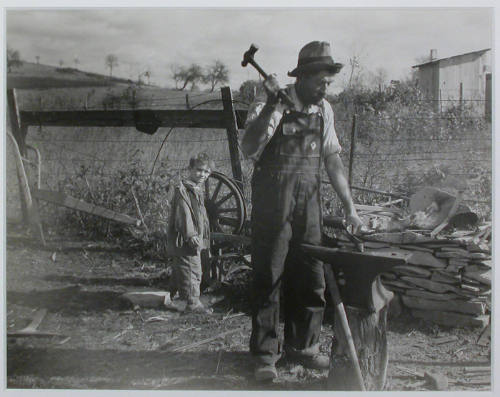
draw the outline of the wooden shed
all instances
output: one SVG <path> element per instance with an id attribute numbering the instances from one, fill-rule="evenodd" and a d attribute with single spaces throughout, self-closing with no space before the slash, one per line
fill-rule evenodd
<path id="1" fill-rule="evenodd" d="M 444 111 L 453 107 L 462 106 L 470 106 L 479 114 L 491 118 L 491 49 L 484 49 L 463 54 L 440 59 L 436 58 L 436 50 L 431 50 L 430 61 L 413 66 L 417 71 L 418 84 L 428 99 L 434 101 L 436 111 Z"/>

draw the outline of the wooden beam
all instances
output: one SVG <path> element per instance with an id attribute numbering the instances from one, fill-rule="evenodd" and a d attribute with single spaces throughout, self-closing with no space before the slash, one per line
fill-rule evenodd
<path id="1" fill-rule="evenodd" d="M 72 209 L 84 212 L 101 217 L 123 223 L 135 226 L 140 226 L 141 221 L 124 214 L 121 214 L 111 210 L 92 204 L 86 202 L 67 195 L 61 192 L 58 192 L 40 189 L 33 189 L 33 196 L 41 200 L 46 201 Z"/>
<path id="2" fill-rule="evenodd" d="M 232 93 L 229 86 L 221 88 L 221 93 L 224 110 L 224 115 L 226 123 L 226 128 L 229 146 L 233 176 L 239 188 L 243 191 L 243 177 L 240 156 L 237 120 L 233 105 Z"/>
<path id="3" fill-rule="evenodd" d="M 147 121 L 144 119 L 150 117 L 161 127 L 196 128 L 217 128 L 224 129 L 228 126 L 225 117 L 225 112 L 221 110 L 148 110 L 143 112 L 135 110 L 118 110 L 66 111 L 31 111 L 21 110 L 20 115 L 23 124 L 30 125 L 61 126 L 106 127 L 135 127 L 139 118 L 141 122 Z"/>

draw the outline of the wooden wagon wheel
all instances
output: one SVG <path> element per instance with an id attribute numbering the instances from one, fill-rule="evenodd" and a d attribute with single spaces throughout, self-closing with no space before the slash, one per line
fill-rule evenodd
<path id="1" fill-rule="evenodd" d="M 233 181 L 222 173 L 212 172 L 205 184 L 205 203 L 209 218 L 211 231 L 216 232 L 232 234 L 237 234 L 241 233 L 246 217 L 246 208 L 242 192 Z"/>

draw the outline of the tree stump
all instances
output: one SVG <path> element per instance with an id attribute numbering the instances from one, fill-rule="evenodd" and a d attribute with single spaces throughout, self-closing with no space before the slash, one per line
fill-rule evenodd
<path id="1" fill-rule="evenodd" d="M 373 283 L 372 289 L 379 296 L 384 295 L 384 305 L 376 305 L 376 311 L 370 311 L 369 309 L 350 306 L 345 307 L 347 316 L 363 377 L 365 390 L 383 390 L 386 379 L 388 360 L 387 335 L 386 334 L 388 305 L 394 294 L 384 288 L 378 276 Z M 354 367 L 347 353 L 347 342 L 340 329 L 340 322 L 335 320 L 334 325 L 334 335 L 331 348 L 330 367 L 327 384 L 329 390 L 360 390 L 356 378 Z"/>

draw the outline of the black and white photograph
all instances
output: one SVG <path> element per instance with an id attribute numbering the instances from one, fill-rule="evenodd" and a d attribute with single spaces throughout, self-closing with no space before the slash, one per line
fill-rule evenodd
<path id="1" fill-rule="evenodd" d="M 458 392 L 464 395 L 495 395 L 494 238 L 495 17 L 498 11 L 493 1 L 393 2 L 256 2 L 56 2 L 2 1 L 3 72 L 2 205 L 0 234 L 2 246 L 2 392 L 17 396 L 79 392 L 91 395 L 160 393 L 164 395 L 242 392 L 249 393 L 393 392 L 432 395 L 437 392 Z"/>

